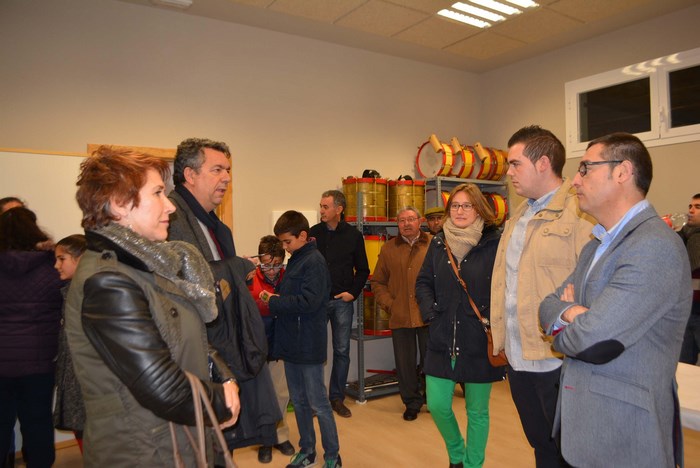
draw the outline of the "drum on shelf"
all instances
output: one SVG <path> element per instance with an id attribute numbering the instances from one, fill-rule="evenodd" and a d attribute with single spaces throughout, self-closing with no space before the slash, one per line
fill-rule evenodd
<path id="1" fill-rule="evenodd" d="M 507 155 L 504 151 L 492 148 L 484 147 L 478 142 L 474 146 L 477 155 L 477 159 L 480 163 L 481 167 L 475 177 L 478 179 L 487 180 L 501 180 L 507 171 Z"/>
<path id="2" fill-rule="evenodd" d="M 389 199 L 388 216 L 390 220 L 395 220 L 400 209 L 407 206 L 413 206 L 414 202 L 414 180 L 390 180 L 388 183 Z"/>
<path id="3" fill-rule="evenodd" d="M 508 210 L 508 206 L 506 198 L 500 194 L 496 193 L 483 193 L 486 199 L 489 203 L 493 210 L 496 216 L 496 225 L 501 226 L 507 218 Z"/>
<path id="4" fill-rule="evenodd" d="M 363 293 L 363 310 L 364 328 L 363 333 L 366 335 L 371 335 L 386 336 L 391 335 L 391 331 L 389 328 L 389 314 L 376 304 L 373 292 L 365 290 Z"/>
<path id="5" fill-rule="evenodd" d="M 447 144 L 439 143 L 439 151 L 436 151 L 431 141 L 427 141 L 419 147 L 416 159 L 416 168 L 419 175 L 424 178 L 429 178 L 439 176 L 449 176 L 454 162 L 452 149 Z"/>
<path id="6" fill-rule="evenodd" d="M 425 208 L 425 180 L 407 180 L 388 180 L 388 187 L 389 193 L 388 214 L 389 220 L 395 221 L 399 212 L 403 208 L 411 206 L 418 209 L 422 215 Z"/>
<path id="7" fill-rule="evenodd" d="M 453 165 L 450 174 L 451 177 L 466 178 L 472 178 L 472 173 L 476 167 L 476 161 L 478 160 L 474 148 L 470 146 L 462 146 L 459 151 L 454 153 L 453 160 Z"/>
<path id="8" fill-rule="evenodd" d="M 370 272 L 371 276 L 374 272 L 379 255 L 382 247 L 386 241 L 386 236 L 382 235 L 364 235 L 364 239 L 365 249 L 368 261 Z"/>
<path id="9" fill-rule="evenodd" d="M 379 178 L 359 178 L 349 177 L 343 180 L 343 189 L 346 199 L 346 221 L 357 221 L 357 194 L 362 192 L 362 215 L 365 221 L 387 221 L 387 180 Z"/>
<path id="10" fill-rule="evenodd" d="M 441 192 L 442 202 L 442 206 L 446 208 L 447 207 L 447 203 L 451 192 L 449 191 L 443 191 Z"/>
<path id="11" fill-rule="evenodd" d="M 413 201 L 412 206 L 418 209 L 423 216 L 425 207 L 425 180 L 415 180 L 413 184 Z"/>
<path id="12" fill-rule="evenodd" d="M 496 158 L 496 166 L 493 174 L 491 180 L 498 181 L 502 180 L 506 174 L 508 169 L 507 152 L 502 150 L 497 149 L 493 149 L 494 154 Z"/>
<path id="13" fill-rule="evenodd" d="M 345 218 L 346 222 L 352 219 L 355 220 L 357 216 L 357 179 L 354 177 L 348 177 L 343 179 L 342 180 L 342 184 L 343 192 L 346 199 Z"/>
<path id="14" fill-rule="evenodd" d="M 496 164 L 495 159 L 492 153 L 488 149 L 484 147 L 478 142 L 474 145 L 478 158 L 481 163 L 481 167 L 476 177 L 478 179 L 486 180 L 490 180 L 494 173 Z"/>

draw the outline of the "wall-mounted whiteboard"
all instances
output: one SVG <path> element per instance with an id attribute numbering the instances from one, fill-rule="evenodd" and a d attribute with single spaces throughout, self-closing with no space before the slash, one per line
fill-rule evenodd
<path id="1" fill-rule="evenodd" d="M 79 173 L 79 166 L 86 156 L 0 151 L 0 198 L 8 196 L 16 196 L 24 200 L 28 207 L 36 213 L 39 224 L 56 242 L 67 235 L 84 232 L 80 225 L 82 215 L 75 199 L 77 177 Z"/>

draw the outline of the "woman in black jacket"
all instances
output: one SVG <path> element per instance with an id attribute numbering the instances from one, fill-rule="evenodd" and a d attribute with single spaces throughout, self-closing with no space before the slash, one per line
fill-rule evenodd
<path id="1" fill-rule="evenodd" d="M 207 340 L 205 324 L 216 317 L 214 282 L 209 266 L 195 246 L 179 241 L 166 242 L 170 214 L 176 209 L 165 195 L 165 180 L 169 175 L 168 162 L 140 153 L 101 147 L 82 163 L 76 198 L 83 213 L 82 225 L 86 231 L 87 249 L 82 256 L 67 296 L 65 309 L 66 333 L 86 409 L 84 465 L 88 467 L 175 466 L 169 422 L 191 426 L 195 424 L 195 406 L 186 371 L 198 377 L 204 386 L 219 421 L 225 428 L 235 423 L 240 409 L 235 379 L 218 385 L 209 381 Z M 195 466 L 195 454 L 179 428 L 176 434 L 185 466 Z M 224 362 L 218 371 L 228 371 Z"/>
<path id="2" fill-rule="evenodd" d="M 494 224 L 495 214 L 477 186 L 472 184 L 461 184 L 452 191 L 447 202 L 443 230 L 433 238 L 416 283 L 416 296 L 423 319 L 429 326 L 429 337 L 424 367 L 426 376 L 427 406 L 446 444 L 451 467 L 478 467 L 483 466 L 489 427 L 489 400 L 492 382 L 504 379 L 504 369 L 491 367 L 487 355 L 487 342 L 485 332 L 470 303 L 468 293 L 484 319 L 489 317 L 491 274 L 500 237 L 500 233 Z M 468 421 L 466 445 L 451 407 L 455 383 L 464 383 Z M 450 261 L 450 251 L 469 292 L 461 285 Z"/>

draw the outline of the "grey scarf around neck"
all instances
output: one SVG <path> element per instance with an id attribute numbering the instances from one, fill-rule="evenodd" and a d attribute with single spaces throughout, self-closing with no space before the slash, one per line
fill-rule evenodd
<path id="1" fill-rule="evenodd" d="M 449 216 L 445 221 L 443 225 L 443 230 L 446 242 L 452 251 L 457 261 L 460 263 L 473 247 L 478 244 L 481 237 L 484 224 L 483 220 L 478 214 L 473 223 L 465 228 L 459 228 L 455 226 Z"/>
<path id="2" fill-rule="evenodd" d="M 195 306 L 199 315 L 206 324 L 216 318 L 218 313 L 216 305 L 213 276 L 209 265 L 196 247 L 186 242 L 178 241 L 151 241 L 141 236 L 130 229 L 113 222 L 95 231 L 143 262 L 149 270 L 169 280 L 182 290 L 188 298 Z"/>

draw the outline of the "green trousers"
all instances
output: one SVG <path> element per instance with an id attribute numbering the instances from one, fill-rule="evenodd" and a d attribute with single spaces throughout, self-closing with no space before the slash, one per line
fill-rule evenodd
<path id="1" fill-rule="evenodd" d="M 452 407 L 452 402 L 456 381 L 426 375 L 427 406 L 434 421 L 445 442 L 449 457 L 450 463 L 463 463 L 465 468 L 482 467 L 485 459 L 485 451 L 488 438 L 489 426 L 489 402 L 492 385 L 491 383 L 465 383 L 465 404 L 467 413 L 466 446 Z"/>

